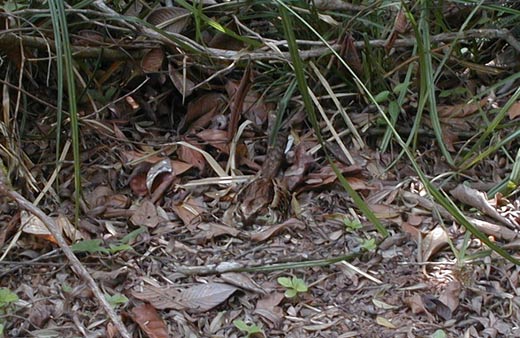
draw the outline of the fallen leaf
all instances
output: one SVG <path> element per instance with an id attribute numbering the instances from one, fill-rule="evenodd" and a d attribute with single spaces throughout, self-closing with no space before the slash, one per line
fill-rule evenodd
<path id="1" fill-rule="evenodd" d="M 456 310 L 459 304 L 459 298 L 461 291 L 461 283 L 456 280 L 451 280 L 446 286 L 442 293 L 439 297 L 439 300 L 449 308 L 452 312 Z"/>
<path id="2" fill-rule="evenodd" d="M 450 191 L 451 195 L 461 202 L 478 209 L 483 212 L 489 216 L 513 229 L 518 228 L 510 221 L 499 213 L 496 208 L 491 205 L 485 193 L 479 191 L 463 184 L 460 184 L 454 189 Z"/>
<path id="3" fill-rule="evenodd" d="M 203 171 L 206 164 L 204 156 L 200 152 L 193 149 L 184 145 L 180 145 L 178 152 L 179 159 L 194 166 L 194 167 L 199 169 L 199 171 Z M 198 146 L 192 144 L 186 140 L 184 141 L 188 143 L 194 147 L 201 148 Z"/>
<path id="4" fill-rule="evenodd" d="M 162 48 L 152 48 L 149 52 L 145 54 L 141 61 L 141 67 L 145 73 L 149 73 L 158 72 L 161 70 L 162 66 L 165 56 L 164 52 Z"/>
<path id="5" fill-rule="evenodd" d="M 146 226 L 150 228 L 154 228 L 160 223 L 166 221 L 158 215 L 157 210 L 154 204 L 150 201 L 144 200 L 138 208 L 131 217 L 130 220 L 131 223 L 136 226 Z"/>
<path id="6" fill-rule="evenodd" d="M 208 284 L 196 285 L 182 291 L 177 298 L 176 301 L 180 304 L 184 306 L 185 310 L 194 313 L 199 313 L 208 311 L 223 302 L 237 290 L 236 287 L 226 284 L 213 282 Z"/>
<path id="7" fill-rule="evenodd" d="M 172 309 L 181 310 L 185 308 L 174 299 L 179 295 L 179 291 L 175 289 L 167 287 L 158 287 L 150 285 L 144 285 L 140 291 L 134 290 L 132 292 L 132 296 L 140 300 L 146 301 L 153 305 L 154 308 L 159 309 Z"/>
<path id="8" fill-rule="evenodd" d="M 265 295 L 266 291 L 260 286 L 248 275 L 244 273 L 229 272 L 223 274 L 220 276 L 223 281 L 227 283 L 238 287 L 242 289 L 258 293 Z"/>
<path id="9" fill-rule="evenodd" d="M 196 219 L 200 218 L 201 214 L 207 211 L 204 202 L 201 197 L 197 198 L 193 198 L 191 196 L 179 203 L 173 203 L 172 201 L 171 208 L 183 222 L 185 225 L 189 225 Z"/>
<path id="10" fill-rule="evenodd" d="M 169 338 L 167 327 L 165 323 L 156 310 L 152 305 L 148 304 L 143 304 L 135 307 L 130 311 L 130 317 L 138 324 L 141 329 L 148 337 L 153 338 Z"/>
<path id="11" fill-rule="evenodd" d="M 509 118 L 512 120 L 519 116 L 520 116 L 520 101 L 517 101 L 509 108 L 508 113 Z"/>
<path id="12" fill-rule="evenodd" d="M 397 327 L 393 324 L 387 319 L 383 317 L 379 316 L 377 316 L 376 319 L 376 323 L 384 327 L 391 329 L 395 329 Z"/>
<path id="13" fill-rule="evenodd" d="M 184 31 L 188 25 L 191 19 L 191 15 L 189 11 L 181 7 L 161 7 L 153 10 L 149 15 L 146 20 L 149 23 L 157 27 L 158 28 L 163 29 L 171 33 L 180 33 Z"/>
<path id="14" fill-rule="evenodd" d="M 422 261 L 426 262 L 436 253 L 442 248 L 448 244 L 449 236 L 441 225 L 437 225 L 436 227 L 425 236 L 422 242 Z"/>
<path id="15" fill-rule="evenodd" d="M 290 218 L 284 222 L 276 225 L 271 225 L 267 227 L 263 230 L 258 232 L 251 233 L 251 240 L 255 242 L 259 242 L 264 241 L 270 238 L 283 230 L 287 227 L 291 227 L 300 228 L 305 227 L 302 221 L 294 218 Z"/>
<path id="16" fill-rule="evenodd" d="M 158 176 L 164 173 L 172 173 L 173 169 L 171 165 L 171 161 L 168 159 L 163 159 L 152 166 L 149 170 L 146 177 L 146 186 L 148 190 L 148 192 L 152 193 L 152 187 L 154 182 L 157 177 Z"/>

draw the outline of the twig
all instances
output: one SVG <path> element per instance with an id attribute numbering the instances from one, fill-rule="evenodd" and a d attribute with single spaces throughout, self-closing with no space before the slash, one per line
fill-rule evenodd
<path id="1" fill-rule="evenodd" d="M 219 274 L 229 272 L 262 272 L 283 270 L 299 268 L 326 266 L 343 261 L 350 261 L 364 253 L 362 250 L 345 255 L 324 259 L 280 263 L 274 264 L 260 264 L 256 266 L 252 265 L 247 265 L 236 262 L 222 262 L 218 264 L 211 264 L 204 266 L 176 266 L 175 270 L 185 275 L 206 275 Z"/>
<path id="2" fill-rule="evenodd" d="M 2 170 L 0 170 L 0 196 L 4 195 L 15 201 L 19 207 L 31 213 L 40 219 L 55 238 L 59 246 L 71 264 L 74 272 L 82 278 L 87 284 L 106 312 L 121 335 L 125 338 L 131 338 L 130 334 L 119 317 L 105 298 L 102 292 L 94 280 L 86 269 L 72 251 L 62 235 L 53 219 L 48 216 L 40 209 L 32 204 L 32 203 L 16 192 L 8 188 L 6 184 L 6 178 Z"/>

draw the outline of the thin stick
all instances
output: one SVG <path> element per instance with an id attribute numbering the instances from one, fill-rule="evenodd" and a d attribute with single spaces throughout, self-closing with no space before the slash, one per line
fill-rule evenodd
<path id="1" fill-rule="evenodd" d="M 6 182 L 6 178 L 0 167 L 0 196 L 4 195 L 15 201 L 19 207 L 29 212 L 40 219 L 55 238 L 59 246 L 71 264 L 72 266 L 72 270 L 84 280 L 90 288 L 94 295 L 102 306 L 123 338 L 131 338 L 130 334 L 127 330 L 120 318 L 113 309 L 105 298 L 104 295 L 94 280 L 86 269 L 72 251 L 62 235 L 53 219 L 46 215 L 43 211 L 18 193 L 8 188 Z"/>

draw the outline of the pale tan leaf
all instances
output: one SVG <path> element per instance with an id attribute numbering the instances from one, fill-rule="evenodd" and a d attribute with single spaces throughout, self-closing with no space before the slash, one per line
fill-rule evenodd
<path id="1" fill-rule="evenodd" d="M 132 290 L 132 296 L 138 299 L 148 302 L 153 305 L 156 309 L 171 309 L 182 310 L 183 306 L 174 299 L 179 295 L 179 291 L 171 288 L 165 287 L 157 287 L 149 285 L 145 285 L 140 291 Z"/>
<path id="2" fill-rule="evenodd" d="M 436 227 L 425 236 L 422 242 L 422 258 L 425 263 L 436 253 L 442 248 L 448 244 L 449 236 L 441 225 L 437 225 Z"/>
<path id="3" fill-rule="evenodd" d="M 237 290 L 237 288 L 228 284 L 218 283 L 207 283 L 209 284 L 196 285 L 182 291 L 176 299 L 177 302 L 184 306 L 187 311 L 194 313 L 198 313 L 205 312 L 217 306 L 223 302 Z"/>
<path id="4" fill-rule="evenodd" d="M 376 319 L 376 323 L 384 327 L 391 329 L 395 329 L 397 327 L 387 319 L 383 317 L 379 316 L 377 316 Z"/>
<path id="5" fill-rule="evenodd" d="M 294 218 L 291 218 L 284 222 L 276 225 L 272 225 L 261 231 L 252 233 L 251 236 L 251 240 L 255 242 L 259 242 L 264 241 L 270 238 L 283 230 L 287 227 L 296 227 L 296 228 L 304 226 L 302 221 Z"/>
<path id="6" fill-rule="evenodd" d="M 150 201 L 144 200 L 138 208 L 134 213 L 130 219 L 130 222 L 136 226 L 146 226 L 152 228 L 156 227 L 160 222 L 166 221 L 158 215 L 157 210 L 154 204 Z"/>
<path id="7" fill-rule="evenodd" d="M 509 108 L 508 113 L 509 118 L 512 120 L 520 116 L 520 101 L 517 101 Z"/>
<path id="8" fill-rule="evenodd" d="M 163 159 L 152 166 L 149 170 L 146 177 L 146 186 L 149 192 L 153 191 L 152 190 L 152 186 L 156 177 L 164 173 L 172 173 L 173 169 L 171 165 L 171 161 L 168 159 Z"/>

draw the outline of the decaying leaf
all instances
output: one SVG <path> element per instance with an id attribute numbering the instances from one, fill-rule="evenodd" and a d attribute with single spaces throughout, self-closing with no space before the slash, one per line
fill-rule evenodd
<path id="1" fill-rule="evenodd" d="M 291 218 L 282 223 L 275 225 L 271 225 L 262 230 L 258 232 L 251 233 L 251 240 L 255 242 L 259 242 L 264 241 L 268 239 L 277 234 L 287 227 L 304 228 L 304 225 L 302 221 L 294 218 Z"/>
<path id="2" fill-rule="evenodd" d="M 165 338 L 169 337 L 168 331 L 165 323 L 156 310 L 152 305 L 148 304 L 144 304 L 134 307 L 130 312 L 130 317 L 138 324 L 141 329 L 148 337 L 153 338 Z"/>
<path id="3" fill-rule="evenodd" d="M 196 285 L 182 291 L 176 299 L 177 302 L 184 306 L 187 311 L 195 313 L 205 312 L 222 303 L 238 289 L 236 287 L 226 284 L 213 282 L 208 284 Z"/>
<path id="4" fill-rule="evenodd" d="M 157 8 L 150 13 L 146 20 L 151 24 L 157 26 L 157 28 L 163 29 L 171 33 L 180 33 L 184 31 L 188 25 L 190 21 L 190 12 L 182 7 L 161 7 Z"/>
<path id="5" fill-rule="evenodd" d="M 164 173 L 172 173 L 173 169 L 171 165 L 171 161 L 168 159 L 163 159 L 151 167 L 147 174 L 146 179 L 146 187 L 151 194 L 152 190 L 152 186 L 156 178 L 160 175 Z"/>
<path id="6" fill-rule="evenodd" d="M 437 225 L 436 227 L 425 236 L 422 242 L 422 258 L 425 263 L 436 253 L 442 248 L 448 244 L 449 236 L 441 225 Z"/>
<path id="7" fill-rule="evenodd" d="M 159 309 L 171 309 L 182 310 L 183 308 L 182 304 L 178 303 L 175 299 L 180 293 L 175 289 L 167 287 L 158 287 L 150 285 L 146 285 L 140 290 L 132 290 L 132 296 L 138 299 L 148 302 L 153 305 L 154 308 Z"/>
<path id="8" fill-rule="evenodd" d="M 164 52 L 162 48 L 153 48 L 146 54 L 141 61 L 141 67 L 145 73 L 159 72 L 162 68 L 162 66 L 165 56 Z"/>
<path id="9" fill-rule="evenodd" d="M 130 222 L 136 226 L 146 226 L 152 228 L 156 227 L 159 223 L 165 221 L 163 218 L 158 215 L 157 210 L 154 204 L 150 201 L 144 200 L 138 208 L 134 213 L 130 219 Z"/>

